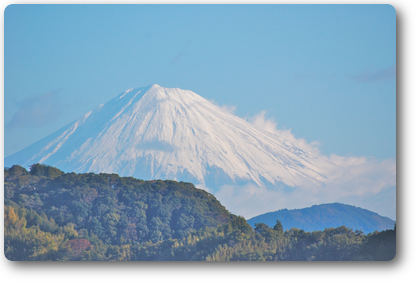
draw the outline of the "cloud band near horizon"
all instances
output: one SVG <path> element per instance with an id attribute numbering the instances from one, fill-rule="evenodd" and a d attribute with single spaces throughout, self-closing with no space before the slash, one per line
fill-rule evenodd
<path id="1" fill-rule="evenodd" d="M 340 156 L 333 154 L 329 156 L 323 156 L 318 148 L 319 142 L 308 143 L 305 139 L 295 137 L 290 130 L 280 130 L 276 128 L 277 124 L 274 120 L 265 118 L 265 110 L 247 119 L 258 128 L 277 135 L 292 142 L 299 148 L 312 152 L 321 158 L 325 158 L 334 165 L 328 168 L 327 180 L 320 186 L 313 183 L 305 183 L 297 187 L 293 187 L 291 191 L 286 191 L 278 189 L 270 189 L 251 184 L 241 186 L 225 185 L 219 188 L 214 194 L 231 212 L 243 216 L 248 219 L 261 214 L 285 208 L 289 209 L 302 208 L 318 204 L 338 202 L 353 205 L 376 212 L 383 216 L 389 217 L 394 220 L 396 219 L 396 159 L 378 160 L 374 158 L 349 156 Z"/>

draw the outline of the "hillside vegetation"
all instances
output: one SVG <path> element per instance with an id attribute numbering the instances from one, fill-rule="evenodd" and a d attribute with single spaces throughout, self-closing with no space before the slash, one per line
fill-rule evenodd
<path id="1" fill-rule="evenodd" d="M 388 229 L 393 229 L 395 222 L 387 217 L 381 216 L 374 212 L 354 206 L 338 203 L 333 203 L 329 204 L 316 205 L 308 208 L 289 210 L 285 209 L 260 215 L 247 220 L 249 224 L 254 227 L 256 223 L 263 223 L 273 225 L 278 218 L 286 229 L 294 227 L 308 231 L 322 230 L 326 228 L 338 227 L 343 225 L 354 230 L 361 230 L 365 233 L 371 233 L 375 231 L 382 231 Z"/>
<path id="2" fill-rule="evenodd" d="M 252 228 L 244 218 L 231 214 L 218 202 L 214 196 L 187 183 L 167 180 L 145 181 L 113 174 L 85 174 L 65 173 L 53 167 L 37 164 L 32 166 L 29 172 L 20 166 L 15 166 L 4 170 L 5 204 L 4 211 L 5 237 L 5 256 L 11 260 L 146 260 L 204 260 L 208 261 L 253 260 L 263 261 L 294 260 L 391 260 L 395 255 L 395 229 L 366 235 L 343 226 L 312 232 L 307 232 L 294 228 L 284 231 L 280 221 L 276 221 L 273 227 L 261 223 Z"/>

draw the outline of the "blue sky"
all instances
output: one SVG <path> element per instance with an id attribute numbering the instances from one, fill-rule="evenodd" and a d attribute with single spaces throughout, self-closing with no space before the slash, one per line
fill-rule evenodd
<path id="1" fill-rule="evenodd" d="M 142 87 L 155 83 L 165 87 L 175 87 L 191 90 L 244 118 L 262 128 L 285 136 L 303 149 L 326 156 L 341 169 L 331 172 L 325 188 L 299 187 L 287 196 L 278 191 L 250 187 L 222 187 L 215 195 L 231 212 L 248 217 L 283 208 L 300 208 L 327 202 L 339 202 L 359 206 L 396 219 L 396 10 L 389 5 L 12 5 L 5 9 L 4 81 L 5 133 L 4 151 L 6 157 L 48 135 L 130 88 Z"/>
<path id="2" fill-rule="evenodd" d="M 165 87 L 177 87 L 191 90 L 216 103 L 236 107 L 235 114 L 243 118 L 250 118 L 265 110 L 265 117 L 275 121 L 279 129 L 291 129 L 296 138 L 303 138 L 309 142 L 318 141 L 321 152 L 326 155 L 331 154 L 374 157 L 378 159 L 396 158 L 396 11 L 388 5 L 114 5 L 12 5 L 6 8 L 4 16 L 4 112 L 5 130 L 4 155 L 7 156 L 46 136 L 129 88 L 140 87 L 155 83 Z"/>

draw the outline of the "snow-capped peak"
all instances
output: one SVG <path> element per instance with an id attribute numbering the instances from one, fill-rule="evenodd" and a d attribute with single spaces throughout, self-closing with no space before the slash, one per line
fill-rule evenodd
<path id="1" fill-rule="evenodd" d="M 246 121 L 223 110 L 192 91 L 175 88 L 165 88 L 155 84 L 146 87 L 127 90 L 108 102 L 69 125 L 21 151 L 5 159 L 5 166 L 16 164 L 25 166 L 40 162 L 57 167 L 65 171 L 118 173 L 123 176 L 131 176 L 143 179 L 172 179 L 204 184 L 213 188 L 219 185 L 238 183 L 274 184 L 281 183 L 287 186 L 300 185 L 306 181 L 320 184 L 325 178 L 327 161 L 309 152 L 301 150 L 288 141 L 272 134 L 259 130 Z"/>

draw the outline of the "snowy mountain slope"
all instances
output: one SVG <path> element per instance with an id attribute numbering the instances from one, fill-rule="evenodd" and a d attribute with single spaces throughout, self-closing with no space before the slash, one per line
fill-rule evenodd
<path id="1" fill-rule="evenodd" d="M 5 159 L 5 166 L 17 165 L 28 166 L 38 162 L 55 166 L 65 171 L 84 172 L 114 172 L 124 176 L 131 176 L 143 179 L 171 179 L 202 184 L 213 188 L 217 185 L 251 183 L 270 185 L 298 186 L 309 181 L 319 185 L 325 182 L 327 171 L 334 165 L 327 160 L 296 147 L 290 142 L 275 135 L 258 129 L 246 121 L 223 110 L 191 91 L 174 88 L 164 88 L 155 84 L 144 88 L 130 89 L 56 132 L 21 151 Z"/>

